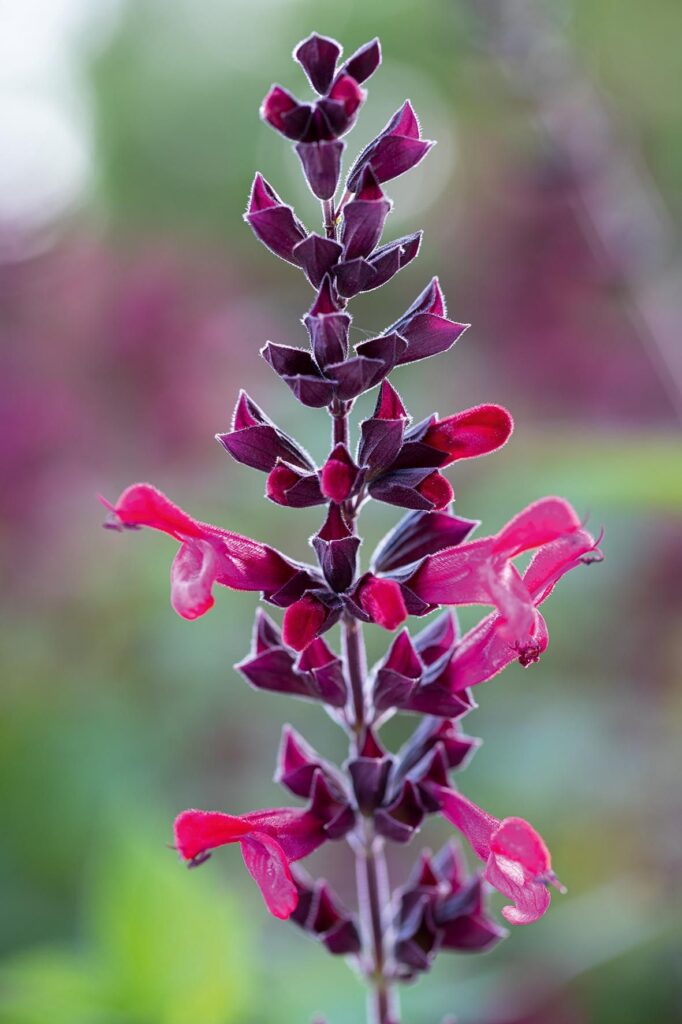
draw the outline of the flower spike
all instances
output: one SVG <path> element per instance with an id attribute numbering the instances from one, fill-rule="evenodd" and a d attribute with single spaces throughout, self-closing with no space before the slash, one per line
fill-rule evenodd
<path id="1" fill-rule="evenodd" d="M 318 434 L 310 440 L 316 458 L 268 416 L 244 390 L 240 391 L 229 430 L 215 436 L 236 463 L 264 474 L 270 513 L 318 506 L 325 508 L 309 538 L 314 564 L 302 563 L 263 543 L 194 519 L 150 484 L 134 484 L 110 505 L 106 526 L 119 530 L 148 527 L 171 535 L 178 548 L 171 570 L 171 603 L 180 616 L 193 620 L 212 608 L 214 585 L 261 593 L 262 600 L 283 610 L 280 624 L 257 608 L 249 653 L 235 667 L 253 689 L 319 703 L 348 736 L 348 756 L 337 766 L 284 723 L 274 779 L 303 805 L 236 814 L 188 809 L 175 822 L 175 846 L 188 867 L 200 866 L 221 846 L 236 844 L 272 915 L 296 924 L 333 956 L 349 956 L 371 990 L 368 1014 L 382 1024 L 399 1024 L 395 987 L 430 969 L 439 952 L 485 953 L 507 935 L 486 908 L 490 886 L 507 898 L 502 916 L 514 926 L 538 921 L 550 906 L 550 885 L 560 889 L 545 841 L 520 817 L 495 818 L 451 785 L 451 773 L 464 771 L 483 741 L 462 731 L 462 720 L 477 708 L 471 691 L 515 660 L 525 667 L 535 664 L 549 643 L 541 606 L 567 571 L 601 559 L 600 546 L 565 499 L 547 496 L 527 506 L 496 533 L 472 537 L 480 522 L 452 514 L 455 492 L 446 472 L 454 463 L 490 454 L 505 445 L 514 429 L 510 412 L 490 402 L 443 415 L 424 409 L 414 418 L 390 379 L 395 369 L 449 351 L 469 326 L 449 318 L 438 277 L 433 277 L 399 318 L 376 334 L 356 326 L 348 305 L 355 296 L 381 287 L 419 256 L 422 231 L 383 241 L 393 204 L 385 185 L 421 162 L 435 143 L 423 138 L 415 110 L 408 99 L 354 161 L 339 195 L 345 141 L 367 97 L 364 86 L 382 62 L 379 39 L 370 40 L 344 60 L 339 42 L 313 31 L 292 50 L 313 91 L 304 100 L 275 83 L 261 105 L 261 118 L 292 145 L 311 193 L 321 201 L 321 221 L 311 232 L 260 172 L 254 176 L 244 218 L 265 248 L 300 271 L 313 290 L 301 320 L 306 340 L 293 345 L 267 341 L 260 354 L 300 404 L 329 413 L 332 440 L 322 451 Z M 440 814 L 467 840 L 481 864 L 470 873 L 454 838 L 437 854 L 422 850 L 409 877 L 390 890 L 383 845 L 413 843 L 429 815 Z M 358 919 L 323 878 L 310 877 L 296 864 L 328 842 L 346 837 L 356 861 Z M 360 511 L 373 500 L 408 510 L 377 545 L 366 567 L 360 567 Z M 396 753 L 388 748 L 383 727 L 395 713 L 418 720 Z M 370 623 L 394 634 L 369 670 L 363 626 Z M 462 635 L 454 609 L 460 605 L 484 607 L 480 620 Z M 376 387 L 373 409 L 352 436 L 355 402 Z M 436 613 L 418 633 L 406 620 Z M 340 654 L 331 629 L 339 625 Z M 524 570 L 516 560 L 531 555 Z"/>

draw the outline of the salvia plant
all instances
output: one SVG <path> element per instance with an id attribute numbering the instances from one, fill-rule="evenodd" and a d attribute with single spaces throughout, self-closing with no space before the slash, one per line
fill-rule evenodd
<path id="1" fill-rule="evenodd" d="M 260 108 L 263 120 L 292 143 L 309 187 L 322 204 L 323 232 L 310 232 L 260 173 L 254 179 L 245 219 L 264 246 L 305 274 L 315 295 L 303 319 L 310 345 L 298 348 L 268 342 L 261 354 L 301 404 L 326 410 L 331 420 L 331 450 L 320 468 L 301 444 L 281 430 L 245 391 L 238 396 L 231 429 L 216 438 L 234 460 L 266 474 L 266 498 L 286 508 L 322 506 L 323 522 L 310 542 L 317 562 L 304 565 L 264 543 L 193 519 L 150 484 L 133 484 L 110 508 L 107 525 L 120 529 L 154 528 L 168 534 L 180 545 L 171 567 L 171 606 L 190 621 L 212 609 L 214 583 L 236 590 L 260 591 L 265 602 L 284 611 L 281 627 L 261 609 L 256 614 L 251 650 L 236 668 L 254 688 L 320 702 L 349 736 L 349 757 L 341 768 L 331 763 L 289 725 L 284 725 L 275 779 L 304 804 L 235 814 L 191 809 L 178 815 L 173 832 L 179 856 L 191 867 L 202 864 L 217 847 L 239 842 L 244 862 L 274 917 L 292 921 L 336 956 L 347 956 L 368 985 L 368 1019 L 376 1024 L 396 1024 L 400 1016 L 395 987 L 427 971 L 440 951 L 485 952 L 508 934 L 485 906 L 491 887 L 507 898 L 501 914 L 510 925 L 530 925 L 548 910 L 551 886 L 561 890 L 543 839 L 527 821 L 513 816 L 499 820 L 464 795 L 450 780 L 451 773 L 464 768 L 481 742 L 464 734 L 459 721 L 476 706 L 470 691 L 516 661 L 525 667 L 537 661 L 549 642 L 540 606 L 566 571 L 601 557 L 597 542 L 567 502 L 551 496 L 527 506 L 496 534 L 469 539 L 480 523 L 452 515 L 453 490 L 443 471 L 459 460 L 485 455 L 505 444 L 513 428 L 508 411 L 490 403 L 442 417 L 434 413 L 414 424 L 389 376 L 395 368 L 448 351 L 468 326 L 449 319 L 437 278 L 431 281 L 397 320 L 375 337 L 350 346 L 348 300 L 386 284 L 419 254 L 421 231 L 380 245 L 391 203 L 382 186 L 417 165 L 431 149 L 408 100 L 353 162 L 337 205 L 345 134 L 352 128 L 366 96 L 363 85 L 381 64 L 379 40 L 370 41 L 340 65 L 341 46 L 314 33 L 293 51 L 317 97 L 304 103 L 275 84 Z M 385 860 L 385 843 L 409 844 L 429 815 L 440 814 L 465 838 L 481 867 L 470 873 L 454 838 L 438 853 L 420 852 L 411 875 L 391 891 Z M 346 840 L 357 867 L 357 908 L 346 907 L 327 882 L 293 866 L 325 843 Z M 360 509 L 371 499 L 409 510 L 376 548 L 365 572 L 358 566 Z M 398 752 L 388 752 L 379 730 L 395 713 L 416 716 L 418 725 Z M 363 637 L 364 623 L 373 623 L 394 634 L 384 658 L 368 670 Z M 351 446 L 348 418 L 356 398 L 377 387 L 376 405 Z M 492 610 L 472 629 L 460 636 L 452 606 L 486 606 Z M 442 606 L 447 609 L 414 634 L 404 627 L 409 618 L 426 616 Z M 333 651 L 324 635 L 338 622 L 342 652 Z M 523 573 L 514 564 L 526 552 L 535 552 Z"/>

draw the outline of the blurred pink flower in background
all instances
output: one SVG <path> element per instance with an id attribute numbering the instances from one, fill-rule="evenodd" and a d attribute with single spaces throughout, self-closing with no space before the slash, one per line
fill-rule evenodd
<path id="1" fill-rule="evenodd" d="M 0 469 L 4 483 L 0 500 L 0 525 L 9 568 L 25 575 L 27 559 L 39 558 L 44 544 L 54 548 L 55 536 L 68 525 L 82 501 L 75 495 L 96 490 L 99 481 L 138 460 L 194 472 L 207 451 L 204 442 L 224 421 L 226 396 L 230 394 L 229 377 L 240 370 L 241 339 L 254 329 L 255 307 L 244 308 L 239 277 L 205 252 L 180 253 L 177 248 L 147 242 L 132 251 L 83 235 L 64 240 L 53 248 L 20 262 L 0 264 L 0 336 L 3 354 L 0 412 Z M 271 327 L 263 313 L 255 329 L 264 333 Z M 31 545 L 16 543 L 31 536 Z"/>

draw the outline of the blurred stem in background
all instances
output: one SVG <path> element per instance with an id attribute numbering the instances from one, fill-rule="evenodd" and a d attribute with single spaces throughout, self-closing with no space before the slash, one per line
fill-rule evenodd
<path id="1" fill-rule="evenodd" d="M 560 10 L 553 12 L 535 0 L 463 0 L 476 15 L 482 45 L 503 69 L 512 90 L 532 103 L 537 121 L 573 177 L 576 190 L 577 214 L 598 257 L 605 263 L 611 284 L 620 290 L 623 305 L 678 416 L 682 423 L 682 360 L 678 332 L 679 318 L 673 315 L 672 304 L 682 292 L 682 270 L 671 263 L 673 244 L 662 199 L 645 169 L 619 137 L 611 112 L 580 66 L 560 25 Z"/>

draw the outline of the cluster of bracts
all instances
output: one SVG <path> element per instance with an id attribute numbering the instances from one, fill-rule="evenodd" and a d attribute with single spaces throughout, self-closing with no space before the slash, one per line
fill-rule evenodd
<path id="1" fill-rule="evenodd" d="M 480 742 L 462 733 L 459 720 L 475 706 L 470 688 L 492 678 L 515 659 L 525 666 L 537 661 L 549 642 L 540 607 L 560 577 L 575 566 L 601 558 L 597 544 L 568 503 L 552 496 L 531 504 L 494 535 L 470 539 L 479 523 L 452 515 L 453 490 L 443 471 L 455 461 L 487 454 L 505 444 L 513 428 L 509 413 L 497 405 L 483 405 L 441 418 L 434 413 L 415 425 L 388 376 L 395 367 L 448 350 L 467 327 L 448 318 L 438 280 L 431 281 L 403 316 L 380 334 L 351 348 L 349 298 L 386 283 L 418 254 L 421 232 L 379 245 L 391 204 L 380 186 L 420 162 L 433 144 L 422 139 L 414 110 L 407 101 L 350 168 L 341 202 L 335 207 L 344 143 L 340 138 L 353 124 L 366 93 L 361 86 L 381 62 L 378 40 L 365 45 L 339 68 L 340 46 L 314 34 L 294 51 L 319 98 L 304 104 L 276 85 L 261 107 L 264 120 L 294 143 L 310 188 L 324 202 L 325 235 L 309 232 L 261 175 L 256 175 L 245 217 L 258 238 L 275 254 L 302 270 L 317 294 L 304 321 L 310 347 L 293 348 L 268 342 L 261 354 L 302 404 L 328 409 L 335 425 L 345 424 L 355 397 L 378 386 L 374 413 L 361 424 L 358 445 L 352 452 L 343 429 L 321 467 L 244 392 L 237 401 L 231 430 L 217 438 L 235 460 L 266 474 L 266 496 L 286 508 L 326 505 L 325 521 L 310 542 L 318 562 L 304 565 L 262 543 L 191 518 L 150 484 L 133 485 L 110 508 L 108 525 L 119 529 L 147 526 L 165 532 L 180 544 L 171 568 L 171 603 L 180 616 L 193 620 L 213 607 L 213 584 L 261 593 L 265 601 L 284 610 L 281 628 L 261 610 L 257 613 L 251 653 L 236 667 L 253 687 L 321 702 L 343 727 L 360 735 L 353 754 L 342 770 L 331 764 L 290 727 L 285 725 L 276 778 L 306 806 L 258 811 L 239 816 L 195 810 L 183 812 L 174 823 L 177 851 L 193 867 L 221 845 L 239 842 L 246 866 L 275 917 L 291 918 L 335 954 L 363 956 L 357 921 L 324 880 L 314 881 L 290 866 L 328 841 L 352 838 L 360 819 L 370 820 L 375 834 L 397 843 L 409 843 L 428 815 L 440 813 L 466 838 L 483 869 L 469 874 L 454 840 L 435 856 L 422 852 L 411 879 L 395 894 L 388 929 L 393 977 L 409 978 L 428 968 L 439 949 L 486 951 L 506 933 L 484 908 L 490 885 L 510 901 L 501 912 L 512 925 L 538 920 L 550 904 L 549 885 L 558 885 L 543 838 L 522 818 L 496 819 L 463 796 L 450 782 L 450 773 L 465 766 Z M 397 632 L 386 655 L 365 678 L 361 722 L 351 696 L 347 666 L 323 637 L 337 622 L 355 619 Z M 409 510 L 376 549 L 365 572 L 358 569 L 357 515 L 370 498 Z M 448 609 L 413 636 L 404 626 L 410 617 L 457 605 L 483 605 L 492 609 L 472 630 L 460 636 L 454 614 Z M 410 739 L 397 753 L 387 752 L 378 735 L 382 724 L 395 712 L 424 716 Z M 515 568 L 515 558 L 535 551 L 524 573 Z"/>

